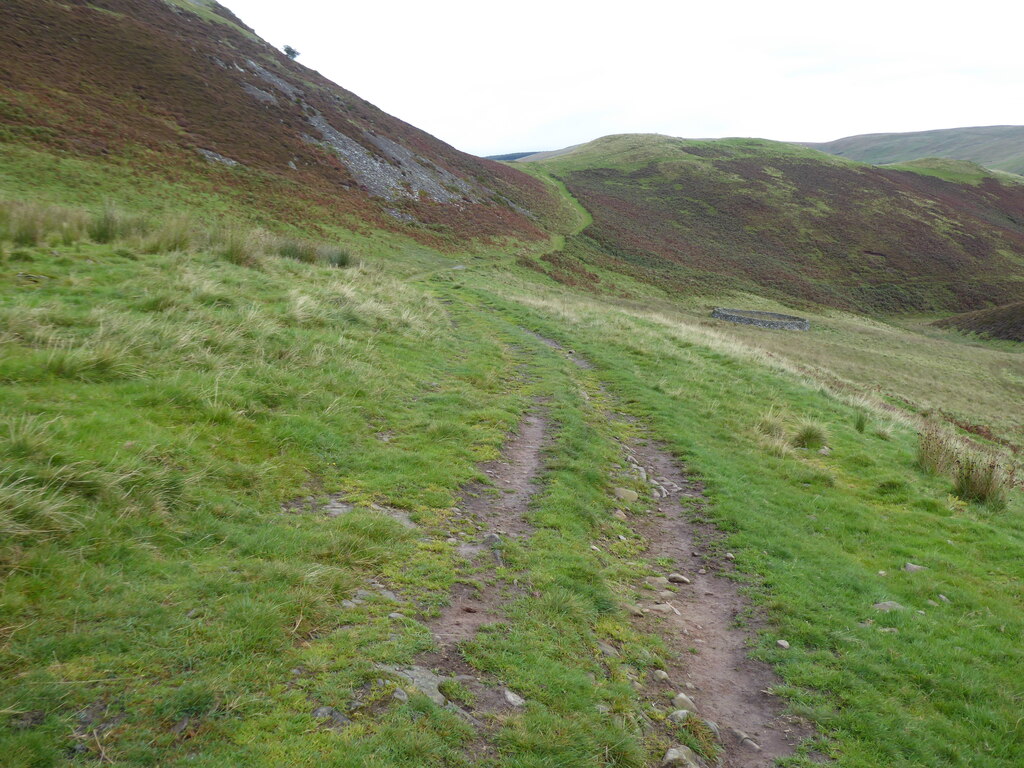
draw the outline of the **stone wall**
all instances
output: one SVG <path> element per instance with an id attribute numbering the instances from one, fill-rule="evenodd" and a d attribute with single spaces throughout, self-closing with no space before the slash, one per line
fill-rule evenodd
<path id="1" fill-rule="evenodd" d="M 765 328 L 801 331 L 808 331 L 810 326 L 808 320 L 799 317 L 776 313 L 750 310 L 731 309 L 716 307 L 712 313 L 712 317 L 738 323 L 752 325 Z"/>

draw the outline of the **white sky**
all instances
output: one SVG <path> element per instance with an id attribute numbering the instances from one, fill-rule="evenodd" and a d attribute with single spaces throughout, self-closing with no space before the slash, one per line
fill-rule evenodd
<path id="1" fill-rule="evenodd" d="M 559 148 L 613 133 L 654 132 L 687 137 L 753 136 L 793 141 L 825 141 L 855 134 L 997 124 L 1024 124 L 1024 5 L 1019 0 L 958 2 L 907 0 L 714 2 L 527 0 L 509 4 L 474 0 L 326 2 L 317 0 L 221 0 L 265 39 L 279 48 L 288 43 L 302 52 L 299 61 L 386 111 L 463 150 L 480 155 Z"/>

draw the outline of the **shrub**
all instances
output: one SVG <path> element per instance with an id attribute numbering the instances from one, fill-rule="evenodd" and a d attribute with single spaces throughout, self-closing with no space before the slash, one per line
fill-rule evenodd
<path id="1" fill-rule="evenodd" d="M 815 450 L 824 446 L 827 441 L 827 433 L 824 427 L 820 423 L 809 421 L 803 421 L 798 425 L 797 429 L 792 438 L 792 444 L 796 447 L 811 450 Z"/>
<path id="2" fill-rule="evenodd" d="M 858 433 L 864 433 L 867 425 L 867 414 L 863 411 L 859 411 L 855 417 L 854 426 Z"/>

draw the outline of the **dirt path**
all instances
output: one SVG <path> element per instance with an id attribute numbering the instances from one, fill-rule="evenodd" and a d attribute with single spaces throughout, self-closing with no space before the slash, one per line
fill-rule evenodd
<path id="1" fill-rule="evenodd" d="M 657 563 L 664 576 L 647 579 L 639 593 L 645 597 L 635 608 L 635 621 L 642 630 L 660 634 L 675 656 L 665 671 L 668 679 L 651 679 L 643 693 L 659 706 L 663 706 L 668 694 L 685 693 L 691 703 L 675 706 L 714 724 L 722 749 L 721 768 L 762 768 L 773 765 L 776 759 L 792 754 L 797 744 L 814 733 L 807 723 L 784 714 L 785 704 L 767 691 L 782 681 L 766 663 L 749 658 L 747 651 L 753 633 L 736 626 L 737 617 L 748 612 L 752 605 L 739 592 L 737 584 L 721 575 L 731 567 L 729 558 L 714 558 L 709 544 L 722 535 L 712 526 L 692 522 L 689 514 L 706 503 L 701 485 L 691 479 L 667 449 L 645 438 L 622 447 L 627 466 L 625 473 L 649 487 L 653 506 L 649 514 L 628 516 L 626 523 L 647 541 L 646 559 Z M 532 334 L 582 369 L 593 369 L 588 360 L 551 339 Z M 635 419 L 610 409 L 608 418 L 635 423 Z M 609 398 L 607 389 L 598 383 L 599 392 Z M 685 581 L 667 578 L 671 575 L 685 577 Z"/>
<path id="2" fill-rule="evenodd" d="M 641 441 L 625 449 L 635 472 L 642 469 L 655 495 L 653 514 L 632 517 L 629 524 L 647 540 L 650 560 L 670 559 L 673 565 L 664 569 L 665 577 L 676 572 L 688 579 L 671 598 L 655 597 L 645 605 L 643 617 L 636 620 L 646 629 L 660 633 L 677 654 L 677 661 L 667 668 L 668 680 L 651 683 L 652 694 L 660 687 L 687 693 L 700 717 L 717 725 L 726 768 L 756 768 L 773 765 L 776 758 L 791 754 L 798 743 L 812 734 L 807 724 L 785 715 L 783 702 L 766 692 L 781 681 L 768 664 L 749 658 L 746 647 L 752 633 L 735 626 L 736 618 L 750 609 L 750 603 L 741 595 L 735 582 L 720 575 L 730 569 L 730 559 L 710 557 L 707 545 L 718 536 L 713 528 L 689 521 L 689 512 L 704 503 L 701 486 L 689 479 L 667 451 L 651 441 Z M 653 607 L 666 605 L 675 610 L 663 612 Z"/>
<path id="3" fill-rule="evenodd" d="M 457 550 L 463 561 L 448 603 L 437 616 L 422 620 L 435 639 L 436 650 L 418 655 L 412 665 L 379 667 L 403 687 L 418 689 L 439 705 L 454 711 L 477 728 L 477 737 L 466 747 L 466 754 L 478 760 L 498 758 L 498 753 L 490 737 L 505 715 L 526 706 L 526 701 L 499 681 L 472 668 L 463 657 L 459 645 L 472 639 L 482 626 L 504 621 L 502 607 L 520 594 L 519 588 L 499 577 L 498 568 L 503 565 L 502 548 L 508 540 L 529 536 L 533 529 L 527 520 L 530 501 L 539 488 L 537 480 L 542 468 L 542 452 L 547 443 L 549 425 L 545 414 L 539 409 L 527 414 L 504 448 L 500 459 L 479 465 L 490 481 L 473 483 L 461 493 L 459 505 L 453 509 L 455 528 L 463 533 Z M 456 683 L 471 694 L 470 701 L 451 701 L 446 697 L 447 683 Z M 459 540 L 453 536 L 448 542 L 454 544 Z"/>
<path id="4" fill-rule="evenodd" d="M 479 468 L 489 477 L 491 485 L 476 482 L 465 489 L 455 515 L 477 529 L 477 536 L 459 545 L 459 553 L 466 561 L 472 577 L 456 584 L 451 597 L 451 603 L 443 609 L 440 616 L 426 623 L 436 638 L 442 657 L 458 656 L 456 645 L 471 638 L 480 626 L 501 620 L 500 606 L 513 596 L 512 586 L 494 578 L 495 567 L 503 564 L 501 550 L 505 540 L 528 536 L 533 531 L 526 518 L 531 497 L 538 491 L 537 478 L 542 467 L 542 451 L 547 439 L 548 421 L 540 411 L 534 411 L 525 416 L 517 431 L 506 444 L 500 459 L 483 464 Z"/>

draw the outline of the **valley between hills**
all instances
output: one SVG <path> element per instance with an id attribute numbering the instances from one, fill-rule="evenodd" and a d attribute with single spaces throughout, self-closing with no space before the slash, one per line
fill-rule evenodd
<path id="1" fill-rule="evenodd" d="M 1020 492 L 1024 435 L 1024 178 L 1017 175 L 1014 129 L 864 138 L 816 146 L 747 139 L 689 140 L 650 134 L 611 135 L 563 150 L 491 159 L 472 157 L 382 111 L 270 47 L 228 9 L 211 0 L 10 0 L 0 7 L 0 507 L 0 756 L 12 768 L 43 766 L 701 767 L 1015 767 L 1024 763 L 1024 495 Z M 806 332 L 737 324 L 710 316 L 716 306 L 796 315 L 810 322 Z"/>

